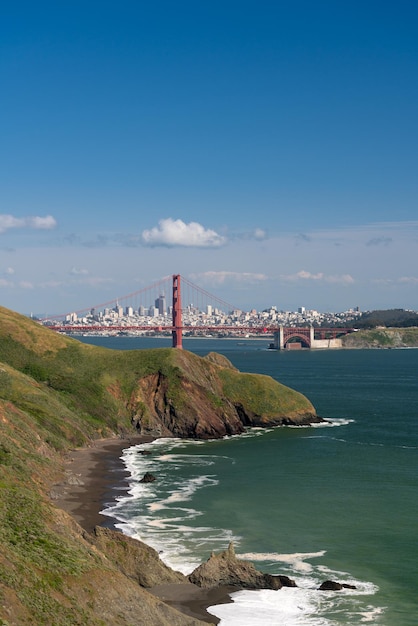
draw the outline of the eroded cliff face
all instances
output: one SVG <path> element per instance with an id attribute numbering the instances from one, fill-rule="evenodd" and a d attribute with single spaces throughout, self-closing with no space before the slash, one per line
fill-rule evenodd
<path id="1" fill-rule="evenodd" d="M 132 421 L 140 433 L 158 436 L 170 436 L 207 439 L 242 433 L 246 427 L 255 426 L 263 427 L 292 424 L 299 425 L 321 421 L 310 402 L 300 394 L 281 385 L 269 377 L 249 374 L 243 374 L 236 370 L 226 358 L 212 353 L 203 359 L 187 352 L 176 355 L 177 369 L 175 378 L 169 378 L 159 371 L 139 379 L 136 387 L 129 401 Z M 245 387 L 249 394 L 240 393 L 240 387 Z"/>
<path id="2" fill-rule="evenodd" d="M 226 399 L 218 400 L 218 406 L 215 399 L 208 390 L 185 379 L 179 381 L 174 398 L 170 391 L 168 379 L 160 374 L 153 374 L 138 381 L 138 388 L 132 403 L 135 408 L 133 416 L 133 422 L 140 433 L 158 436 L 169 436 L 193 438 L 218 438 L 230 434 L 238 434 L 244 431 L 244 426 L 232 404 Z"/>
<path id="3" fill-rule="evenodd" d="M 92 535 L 86 535 L 87 540 L 95 546 L 126 576 L 144 588 L 150 588 L 159 584 L 182 584 L 187 582 L 187 578 L 179 572 L 173 570 L 164 564 L 159 557 L 158 553 L 151 547 L 138 540 L 111 529 L 96 526 Z"/>

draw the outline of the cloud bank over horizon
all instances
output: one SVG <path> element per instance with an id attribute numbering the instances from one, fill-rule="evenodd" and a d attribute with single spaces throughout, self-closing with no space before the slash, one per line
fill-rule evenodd
<path id="1" fill-rule="evenodd" d="M 141 239 L 133 226 L 130 233 L 80 233 L 70 236 L 64 232 L 58 238 L 53 229 L 56 220 L 44 218 L 19 218 L 19 223 L 5 219 L 3 226 L 8 228 L 2 235 L 3 246 L 0 250 L 0 287 L 3 305 L 16 310 L 75 310 L 123 296 L 173 273 L 179 273 L 243 310 L 258 309 L 274 304 L 286 310 L 294 310 L 299 306 L 320 310 L 341 311 L 356 306 L 363 308 L 418 308 L 418 296 L 414 288 L 418 283 L 418 275 L 411 264 L 418 248 L 418 222 L 414 221 L 357 225 L 349 227 L 290 232 L 268 233 L 259 227 L 247 228 L 246 235 L 225 237 L 219 233 L 228 231 L 226 225 L 213 230 L 202 223 L 169 218 L 159 220 L 157 226 L 142 231 L 143 240 L 135 245 L 126 245 L 126 238 Z M 84 242 L 90 236 L 104 245 L 86 246 Z M 35 242 L 39 228 L 51 231 Z M 25 226 L 33 231 L 30 239 L 22 230 Z M 12 240 L 15 247 L 5 247 Z"/>

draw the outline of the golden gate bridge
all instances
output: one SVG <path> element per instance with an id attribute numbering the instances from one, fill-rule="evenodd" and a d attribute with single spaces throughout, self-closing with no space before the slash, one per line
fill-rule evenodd
<path id="1" fill-rule="evenodd" d="M 174 274 L 137 291 L 104 303 L 69 313 L 50 316 L 39 321 L 50 329 L 63 333 L 72 334 L 95 333 L 99 334 L 158 333 L 171 334 L 173 347 L 182 349 L 182 340 L 184 332 L 194 336 L 213 333 L 239 337 L 254 335 L 276 335 L 276 347 L 281 348 L 288 347 L 289 343 L 299 340 L 303 347 L 313 347 L 315 341 L 325 340 L 329 341 L 354 330 L 350 328 L 338 328 L 286 327 L 271 323 L 243 311 L 194 284 L 179 274 Z M 167 297 L 167 293 L 171 293 L 171 299 Z"/>

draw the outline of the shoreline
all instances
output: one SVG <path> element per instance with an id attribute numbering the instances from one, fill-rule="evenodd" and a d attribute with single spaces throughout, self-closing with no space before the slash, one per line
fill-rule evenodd
<path id="1" fill-rule="evenodd" d="M 96 525 L 119 530 L 115 527 L 116 519 L 101 513 L 109 503 L 114 501 L 118 494 L 129 489 L 129 479 L 130 475 L 121 458 L 123 450 L 133 446 L 154 441 L 156 437 L 146 436 L 133 436 L 125 438 L 115 438 L 95 440 L 90 447 L 69 450 L 64 466 L 65 476 L 63 481 L 52 488 L 51 496 L 56 506 L 71 515 L 86 532 L 92 533 Z M 156 597 L 185 614 L 211 624 L 218 624 L 220 620 L 206 611 L 209 606 L 233 602 L 229 594 L 237 589 L 222 587 L 211 589 L 203 589 L 191 583 L 165 584 L 146 590 Z"/>
<path id="2" fill-rule="evenodd" d="M 69 450 L 68 455 L 64 462 L 65 476 L 63 482 L 53 487 L 53 498 L 58 507 L 70 514 L 86 532 L 92 533 L 96 525 L 114 528 L 113 518 L 100 514 L 108 502 L 114 500 L 119 492 L 129 490 L 129 472 L 121 459 L 123 450 L 136 445 L 153 441 L 154 437 L 134 436 L 129 438 L 114 438 L 95 440 L 90 447 L 80 448 Z M 111 523 L 106 524 L 106 520 Z"/>

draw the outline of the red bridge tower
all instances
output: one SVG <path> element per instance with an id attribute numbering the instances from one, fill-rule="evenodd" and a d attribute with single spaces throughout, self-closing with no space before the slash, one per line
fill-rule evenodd
<path id="1" fill-rule="evenodd" d="M 182 319 L 181 296 L 181 278 L 179 274 L 177 275 L 173 275 L 173 286 L 172 301 L 173 305 L 172 316 L 172 323 L 173 327 L 172 334 L 172 347 L 182 349 L 182 325 L 183 327 Z"/>

